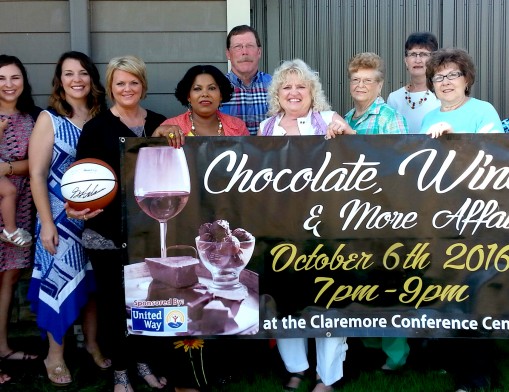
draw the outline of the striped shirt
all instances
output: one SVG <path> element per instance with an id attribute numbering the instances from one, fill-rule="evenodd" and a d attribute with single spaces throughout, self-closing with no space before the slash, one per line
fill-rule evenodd
<path id="1" fill-rule="evenodd" d="M 258 71 L 252 80 L 249 86 L 244 85 L 241 80 L 232 72 L 227 73 L 226 76 L 230 81 L 234 89 L 231 100 L 222 104 L 220 111 L 226 114 L 242 119 L 246 124 L 251 135 L 256 135 L 259 127 L 259 123 L 266 118 L 266 114 L 268 110 L 267 96 L 268 86 L 273 78 L 268 74 Z"/>
<path id="2" fill-rule="evenodd" d="M 406 121 L 404 117 L 394 109 L 387 105 L 381 97 L 378 97 L 364 114 L 358 119 L 352 119 L 356 109 L 351 110 L 345 115 L 345 119 L 358 134 L 404 134 L 408 133 Z"/>

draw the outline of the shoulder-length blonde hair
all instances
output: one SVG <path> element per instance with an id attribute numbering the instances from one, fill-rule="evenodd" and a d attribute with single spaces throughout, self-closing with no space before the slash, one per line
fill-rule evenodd
<path id="1" fill-rule="evenodd" d="M 300 59 L 296 59 L 289 61 L 285 61 L 275 70 L 272 81 L 268 90 L 268 103 L 269 107 L 268 114 L 272 116 L 282 112 L 282 109 L 279 101 L 278 92 L 282 85 L 286 82 L 288 75 L 293 74 L 297 75 L 301 80 L 309 85 L 311 92 L 312 103 L 310 108 L 314 111 L 321 111 L 330 110 L 330 105 L 327 100 L 323 91 L 321 83 L 317 72 L 313 71 L 305 62 Z"/>
<path id="2" fill-rule="evenodd" d="M 146 68 L 144 61 L 137 57 L 130 55 L 122 56 L 111 59 L 107 67 L 106 74 L 106 92 L 111 101 L 114 102 L 114 99 L 112 91 L 113 75 L 116 70 L 119 70 L 130 73 L 139 79 L 142 85 L 142 90 L 141 99 L 145 98 L 147 93 L 148 87 Z"/>

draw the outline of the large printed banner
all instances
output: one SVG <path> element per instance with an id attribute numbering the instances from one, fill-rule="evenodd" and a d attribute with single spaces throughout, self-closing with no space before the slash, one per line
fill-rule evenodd
<path id="1" fill-rule="evenodd" d="M 342 136 L 328 142 L 321 137 L 233 137 L 187 138 L 183 149 L 189 170 L 190 194 L 186 195 L 152 200 L 154 208 L 183 209 L 167 223 L 168 258 L 161 259 L 159 223 L 141 210 L 134 197 L 134 174 L 139 148 L 166 145 L 163 139 L 127 139 L 123 141 L 123 188 L 129 263 L 124 270 L 129 332 L 134 334 L 172 336 L 201 335 L 233 335 L 269 338 L 334 336 L 509 337 L 509 321 L 509 191 L 509 140 L 506 135 L 472 135 L 462 134 L 433 139 L 422 135 Z M 175 175 L 172 165 L 168 165 L 167 176 Z"/>

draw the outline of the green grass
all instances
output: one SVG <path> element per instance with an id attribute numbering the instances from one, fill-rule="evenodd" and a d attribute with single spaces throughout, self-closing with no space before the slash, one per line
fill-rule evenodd
<path id="1" fill-rule="evenodd" d="M 453 385 L 449 375 L 438 375 L 432 372 L 422 373 L 417 373 L 412 371 L 408 371 L 396 376 L 392 375 L 388 376 L 381 372 L 363 372 L 357 380 L 342 384 L 335 389 L 336 391 L 347 392 L 371 392 L 376 391 L 407 392 L 426 392 L 453 391 Z M 267 378 L 261 378 L 250 384 L 243 381 L 231 384 L 226 387 L 219 389 L 213 389 L 214 392 L 236 392 L 240 391 L 245 392 L 282 392 L 281 379 L 275 376 L 271 376 Z M 311 380 L 307 380 L 300 385 L 299 391 L 305 392 L 311 390 L 313 386 Z"/>
<path id="2" fill-rule="evenodd" d="M 447 392 L 454 391 L 454 385 L 451 375 L 437 367 L 438 359 L 432 353 L 427 357 L 424 352 L 412 348 L 407 366 L 397 373 L 387 374 L 378 369 L 382 358 L 377 351 L 367 350 L 356 360 L 358 372 L 352 372 L 353 365 L 349 363 L 349 359 L 353 360 L 358 350 L 351 345 L 345 364 L 346 380 L 341 381 L 335 390 L 343 392 Z M 101 371 L 92 362 L 89 356 L 81 349 L 73 349 L 69 343 L 67 347 L 69 355 L 67 362 L 73 374 L 74 382 L 69 387 L 57 388 L 51 385 L 47 379 L 42 360 L 24 362 L 18 361 L 7 361 L 0 364 L 0 368 L 12 375 L 13 381 L 0 386 L 0 391 L 27 392 L 79 391 L 88 392 L 111 391 L 112 371 Z M 269 349 L 265 341 L 259 341 L 265 355 L 261 358 L 252 352 L 240 352 L 238 360 L 238 368 L 232 375 L 234 381 L 212 387 L 209 392 L 280 392 L 282 383 L 286 376 L 276 349 Z M 509 341 L 500 339 L 497 343 L 497 356 L 495 361 L 499 374 L 492 387 L 480 392 L 498 392 L 509 391 Z M 12 346 L 16 348 L 44 354 L 46 349 L 39 337 L 31 335 L 11 338 Z M 130 377 L 136 392 L 156 391 L 149 387 L 138 376 Z M 312 389 L 311 377 L 302 383 L 298 392 L 306 392 Z M 171 377 L 171 364 L 168 364 L 168 377 Z M 253 356 L 250 361 L 244 361 L 249 355 Z M 16 328 L 17 332 L 23 334 L 22 329 Z M 165 387 L 165 391 L 173 390 Z"/>
<path id="3" fill-rule="evenodd" d="M 388 375 L 380 371 L 363 371 L 358 378 L 342 384 L 335 390 L 343 392 L 367 392 L 380 391 L 403 392 L 427 392 L 454 391 L 453 381 L 447 373 L 441 373 L 437 371 L 417 371 L 409 369 L 394 375 Z M 39 366 L 25 365 L 25 369 L 21 371 L 9 372 L 13 377 L 13 381 L 0 387 L 1 391 L 17 391 L 22 392 L 35 391 L 48 392 L 57 390 L 90 392 L 105 391 L 111 391 L 111 371 L 104 372 L 94 369 L 89 366 L 83 366 L 73 372 L 74 382 L 71 386 L 64 388 L 56 388 L 47 381 L 42 364 Z M 282 377 L 274 372 L 269 371 L 257 375 L 253 380 L 249 381 L 241 379 L 226 385 L 212 387 L 211 392 L 281 392 Z M 133 382 L 136 391 L 154 391 L 137 378 Z M 312 386 L 311 380 L 307 380 L 301 384 L 299 391 L 309 391 Z M 509 390 L 499 387 L 490 389 L 491 392 Z"/>

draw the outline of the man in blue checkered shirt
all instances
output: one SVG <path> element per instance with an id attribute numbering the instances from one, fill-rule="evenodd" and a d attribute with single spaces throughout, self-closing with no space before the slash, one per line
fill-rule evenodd
<path id="1" fill-rule="evenodd" d="M 233 28 L 227 36 L 226 45 L 226 56 L 231 64 L 231 71 L 226 74 L 234 89 L 231 100 L 222 104 L 219 111 L 240 118 L 245 122 L 251 135 L 256 135 L 259 127 L 259 123 L 266 118 L 266 114 L 268 110 L 267 97 L 267 93 L 268 87 L 272 79 L 270 75 L 262 72 L 258 70 L 259 61 L 261 57 L 261 43 L 257 31 L 251 27 L 246 25 L 241 25 Z"/>

